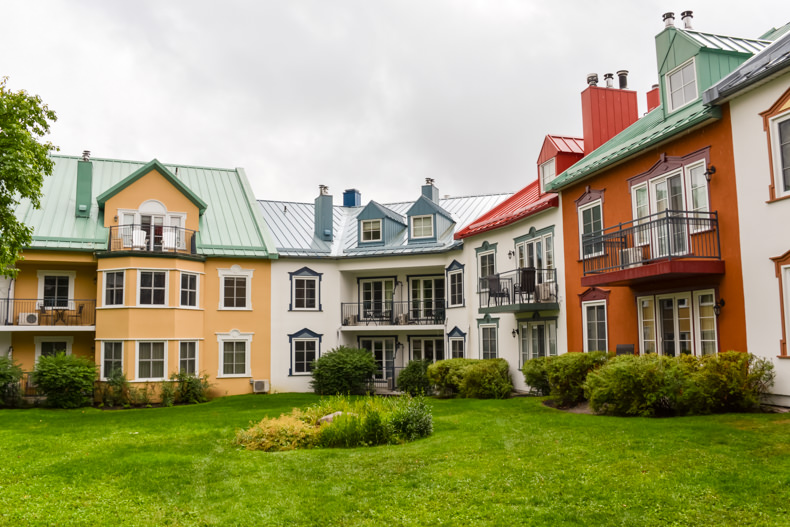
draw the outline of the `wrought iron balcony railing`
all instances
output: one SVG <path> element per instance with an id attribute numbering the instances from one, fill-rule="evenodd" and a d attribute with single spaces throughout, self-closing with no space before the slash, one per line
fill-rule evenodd
<path id="1" fill-rule="evenodd" d="M 556 269 L 540 269 L 528 267 L 508 271 L 480 278 L 478 288 L 479 304 L 481 308 L 485 308 L 497 306 L 507 306 L 515 304 L 542 304 L 558 302 L 557 276 Z"/>
<path id="2" fill-rule="evenodd" d="M 0 322 L 7 326 L 95 326 L 96 300 L 87 299 L 44 298 L 42 299 L 0 299 Z"/>
<path id="3" fill-rule="evenodd" d="M 411 301 L 377 301 L 341 304 L 342 326 L 399 325 L 444 325 L 446 317 L 445 300 L 413 300 Z"/>
<path id="4" fill-rule="evenodd" d="M 606 228 L 601 231 L 583 236 L 581 251 L 585 275 L 626 269 L 659 260 L 674 259 L 721 259 L 717 212 L 701 212 L 668 210 L 662 212 Z"/>
<path id="5" fill-rule="evenodd" d="M 166 253 L 174 253 L 196 255 L 196 231 L 172 226 L 138 225 L 122 225 L 110 227 L 110 236 L 108 246 L 110 252 L 123 251 L 136 251 Z"/>

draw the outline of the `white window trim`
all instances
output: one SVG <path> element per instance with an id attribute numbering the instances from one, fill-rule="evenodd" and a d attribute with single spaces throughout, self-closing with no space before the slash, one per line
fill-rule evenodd
<path id="1" fill-rule="evenodd" d="M 647 217 L 649 217 L 651 212 L 649 186 L 647 181 L 631 187 L 631 197 L 633 225 L 635 229 L 633 239 L 634 247 L 642 247 L 650 244 L 650 235 L 649 231 L 637 230 L 638 226 L 642 224 L 644 221 L 645 216 L 639 216 L 638 207 L 637 194 L 639 190 L 644 190 L 647 209 Z"/>
<path id="2" fill-rule="evenodd" d="M 168 373 L 169 369 L 168 364 L 168 340 L 144 339 L 135 341 L 135 381 L 142 382 L 153 382 L 167 380 Z M 151 377 L 149 378 L 140 378 L 140 343 L 164 343 L 164 367 L 163 369 L 164 377 L 158 378 Z"/>
<path id="3" fill-rule="evenodd" d="M 492 256 L 493 268 L 493 274 L 495 275 L 497 273 L 496 250 L 488 250 L 490 251 L 481 252 L 477 254 L 478 277 L 478 291 L 488 291 L 488 284 L 483 282 L 482 278 L 486 278 L 482 274 L 482 261 L 483 257 L 490 255 Z"/>
<path id="4" fill-rule="evenodd" d="M 73 346 L 73 336 L 38 336 L 34 337 L 35 351 L 35 363 L 37 364 L 42 353 L 41 346 L 43 342 L 66 342 L 66 355 L 71 355 Z"/>
<path id="5" fill-rule="evenodd" d="M 686 194 L 685 201 L 687 210 L 694 213 L 694 198 L 692 186 L 692 177 L 691 170 L 701 167 L 705 172 L 706 168 L 704 159 L 699 161 L 683 166 L 683 172 L 685 190 Z M 702 223 L 702 226 L 697 226 L 693 219 L 698 217 L 692 214 L 690 217 L 692 222 L 689 228 L 689 233 L 694 234 L 712 230 L 712 225 L 710 222 Z M 705 206 L 704 210 L 699 212 L 710 212 L 710 206 L 709 183 L 705 179 Z"/>
<path id="6" fill-rule="evenodd" d="M 108 380 L 106 375 L 105 368 L 105 345 L 108 343 L 121 343 L 121 367 L 123 373 L 125 351 L 125 347 L 122 340 L 107 340 L 101 341 L 101 345 L 100 347 L 101 351 L 100 358 L 100 378 L 103 382 Z"/>
<path id="7" fill-rule="evenodd" d="M 702 330 L 700 316 L 701 312 L 700 297 L 703 295 L 711 295 L 715 306 L 716 298 L 715 292 L 712 288 L 708 290 L 692 291 L 693 326 L 692 330 L 694 334 L 693 339 L 694 347 L 692 351 L 695 356 L 699 357 L 703 357 L 702 336 Z M 718 330 L 718 320 L 714 313 L 713 322 L 714 320 L 714 329 L 716 354 L 718 354 L 719 339 Z"/>
<path id="8" fill-rule="evenodd" d="M 69 278 L 68 291 L 68 310 L 74 310 L 74 293 L 76 277 L 76 271 L 52 270 L 39 270 L 37 273 L 38 282 L 37 287 L 38 294 L 37 298 L 43 306 L 44 299 L 45 277 L 50 276 L 66 276 Z M 41 307 L 38 304 L 37 309 Z"/>
<path id="9" fill-rule="evenodd" d="M 195 344 L 195 375 L 199 375 L 200 369 L 200 344 L 199 340 L 193 339 L 187 339 L 178 341 L 178 358 L 177 371 L 180 372 L 181 360 L 181 344 L 189 342 Z"/>
<path id="10" fill-rule="evenodd" d="M 126 270 L 123 269 L 102 270 L 102 288 L 101 307 L 110 309 L 128 307 L 125 303 L 127 290 L 126 281 Z M 120 272 L 123 276 L 123 300 L 121 304 L 106 304 L 107 282 L 107 273 L 118 273 Z"/>
<path id="11" fill-rule="evenodd" d="M 691 334 L 690 343 L 692 356 L 698 356 L 695 349 L 696 339 L 694 333 L 699 330 L 695 313 L 696 310 L 694 305 L 691 291 L 681 291 L 676 293 L 655 295 L 656 339 L 656 347 L 658 355 L 664 355 L 664 341 L 662 332 L 662 328 L 657 327 L 664 323 L 660 321 L 660 300 L 673 299 L 673 332 L 678 340 L 680 334 L 678 326 L 679 317 L 678 312 L 679 308 L 678 301 L 683 300 L 688 301 L 689 319 L 691 326 Z M 681 354 L 679 350 L 676 350 L 677 356 Z"/>
<path id="12" fill-rule="evenodd" d="M 608 338 L 608 312 L 606 300 L 597 300 L 591 301 L 582 302 L 583 341 L 584 352 L 590 352 L 588 344 L 588 327 L 587 308 L 602 305 L 604 306 L 605 337 L 605 347 L 607 351 L 609 347 Z M 592 351 L 598 351 L 597 349 Z"/>
<path id="13" fill-rule="evenodd" d="M 541 189 L 545 190 L 545 184 L 549 183 L 555 179 L 557 175 L 556 172 L 556 165 L 555 158 L 552 158 L 547 161 L 543 163 L 539 166 L 540 177 L 541 183 Z M 550 165 L 554 174 L 551 178 L 547 179 L 545 172 Z"/>
<path id="14" fill-rule="evenodd" d="M 320 357 L 320 344 L 318 338 L 294 338 L 292 341 L 292 361 L 293 367 L 292 376 L 311 376 L 312 372 L 309 371 L 299 372 L 296 371 L 296 356 L 295 358 L 296 350 L 296 342 L 315 342 L 315 361 Z"/>
<path id="15" fill-rule="evenodd" d="M 460 307 L 464 306 L 465 302 L 465 298 L 463 269 L 459 269 L 454 271 L 449 272 L 447 276 L 447 301 L 448 307 Z M 452 276 L 460 276 L 461 292 L 461 298 L 460 303 L 452 303 Z"/>
<path id="16" fill-rule="evenodd" d="M 655 296 L 649 295 L 636 298 L 637 306 L 638 329 L 639 335 L 639 354 L 643 355 L 647 354 L 645 345 L 644 330 L 644 317 L 641 303 L 646 300 L 652 304 L 653 314 L 653 328 L 652 341 L 655 347 L 654 354 L 659 354 L 657 334 L 658 330 L 657 326 L 658 322 L 657 318 L 658 314 L 656 306 Z"/>
<path id="17" fill-rule="evenodd" d="M 251 297 L 253 269 L 242 269 L 240 265 L 235 264 L 227 269 L 222 268 L 218 269 L 219 283 L 220 292 L 219 293 L 219 310 L 240 311 L 252 311 Z M 246 291 L 246 307 L 224 307 L 224 279 L 229 277 L 246 277 L 247 282 Z"/>
<path id="18" fill-rule="evenodd" d="M 466 357 L 465 340 L 463 337 L 450 337 L 448 340 L 448 353 L 446 354 L 448 359 L 454 358 L 453 353 L 452 347 L 454 342 L 460 342 L 461 345 L 462 355 L 461 359 Z"/>
<path id="19" fill-rule="evenodd" d="M 200 309 L 200 274 L 188 271 L 179 271 L 179 282 L 178 299 L 178 303 L 179 307 L 186 309 Z M 182 276 L 189 275 L 195 276 L 196 280 L 195 291 L 195 305 L 193 306 L 185 305 L 181 303 L 182 283 Z"/>
<path id="20" fill-rule="evenodd" d="M 553 233 L 546 233 L 546 234 L 525 240 L 515 245 L 517 264 L 522 268 L 521 256 L 523 255 L 525 265 L 527 257 L 527 246 L 541 243 L 543 266 L 542 268 L 535 268 L 546 270 L 555 268 L 555 262 L 553 242 Z M 551 266 L 548 265 L 548 253 L 551 253 Z M 551 279 L 555 276 L 551 273 L 547 273 Z M 552 280 L 546 279 L 546 281 L 554 281 Z"/>
<path id="21" fill-rule="evenodd" d="M 771 138 L 771 157 L 770 162 L 773 166 L 774 182 L 774 193 L 775 199 L 786 197 L 790 197 L 790 188 L 786 191 L 782 190 L 783 184 L 782 160 L 780 144 L 779 129 L 779 124 L 790 119 L 790 109 L 769 119 L 769 123 Z"/>
<path id="22" fill-rule="evenodd" d="M 498 328 L 496 324 L 482 324 L 479 326 L 480 342 L 480 359 L 484 359 L 485 350 L 483 345 L 484 339 L 484 329 L 493 329 L 494 333 L 494 340 L 496 349 L 494 358 L 500 358 L 499 348 L 498 333 Z"/>
<path id="23" fill-rule="evenodd" d="M 319 311 L 319 297 L 320 293 L 319 291 L 320 283 L 317 276 L 293 276 L 291 288 L 291 311 Z M 315 304 L 313 307 L 296 307 L 296 282 L 299 280 L 311 281 L 314 283 L 316 295 L 313 300 Z"/>
<path id="24" fill-rule="evenodd" d="M 169 280 L 170 273 L 168 270 L 158 269 L 137 269 L 136 302 L 136 307 L 156 309 L 166 308 L 170 307 L 169 302 L 170 293 Z M 163 272 L 165 275 L 165 304 L 141 304 L 141 276 L 143 272 Z"/>
<path id="25" fill-rule="evenodd" d="M 382 220 L 380 219 L 370 219 L 366 220 L 360 220 L 360 243 L 367 243 L 378 242 L 382 241 L 383 237 Z M 375 224 L 379 225 L 377 230 L 379 234 L 378 238 L 372 238 L 368 240 L 364 240 L 364 227 L 366 223 Z"/>
<path id="26" fill-rule="evenodd" d="M 695 58 L 691 58 L 691 59 L 678 66 L 665 74 L 665 86 L 668 112 L 671 113 L 684 107 L 700 98 L 699 80 L 696 69 Z M 670 84 L 670 76 L 680 71 L 689 65 L 691 63 L 694 75 L 696 90 L 696 96 L 692 99 L 683 102 L 680 106 L 674 107 L 672 106 L 672 102 Z"/>
<path id="27" fill-rule="evenodd" d="M 434 219 L 433 215 L 422 215 L 414 216 L 410 217 L 410 233 L 412 239 L 424 239 L 433 238 L 435 229 L 434 223 Z M 419 236 L 415 235 L 415 220 L 421 219 L 425 219 L 429 219 L 430 225 L 430 234 L 426 235 Z"/>
<path id="28" fill-rule="evenodd" d="M 579 250 L 580 260 L 598 257 L 604 255 L 604 249 L 601 252 L 584 255 L 583 241 L 584 231 L 583 213 L 587 210 L 597 207 L 600 207 L 601 213 L 601 233 L 604 229 L 604 219 L 602 202 L 601 198 L 596 200 L 582 206 L 577 209 L 579 236 Z"/>
<path id="29" fill-rule="evenodd" d="M 250 363 L 251 351 L 251 345 L 254 333 L 242 333 L 237 329 L 233 329 L 227 333 L 216 333 L 218 345 L 218 371 L 217 378 L 252 378 Z M 224 364 L 224 351 L 223 347 L 225 341 L 246 341 L 245 366 L 245 373 L 241 374 L 223 374 Z"/>

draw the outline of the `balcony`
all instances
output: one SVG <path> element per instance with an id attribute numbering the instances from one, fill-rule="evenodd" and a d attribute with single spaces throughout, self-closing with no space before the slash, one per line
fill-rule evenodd
<path id="1" fill-rule="evenodd" d="M 724 274 L 724 263 L 721 259 L 717 212 L 667 211 L 662 212 L 617 225 L 583 237 L 582 248 L 584 274 L 580 285 L 588 287 L 603 285 L 613 286 L 638 284 L 644 282 L 710 275 Z"/>
<path id="2" fill-rule="evenodd" d="M 347 303 L 341 303 L 342 323 L 343 327 L 356 326 L 370 327 L 383 326 L 444 326 L 446 317 L 445 300 L 424 301 L 419 299 L 411 301 L 394 301 Z"/>
<path id="3" fill-rule="evenodd" d="M 481 278 L 479 282 L 478 299 L 481 313 L 522 312 L 531 312 L 543 310 L 558 310 L 559 306 L 556 269 L 538 269 L 531 267 L 517 269 Z"/>
<path id="4" fill-rule="evenodd" d="M 96 301 L 92 299 L 66 299 L 47 298 L 43 299 L 0 299 L 0 322 L 4 326 L 20 331 L 52 330 L 77 327 L 92 330 L 95 325 Z"/>
<path id="5" fill-rule="evenodd" d="M 138 225 L 123 225 L 110 227 L 110 231 L 108 247 L 109 252 L 129 251 L 138 252 L 190 255 L 197 255 L 196 246 L 196 231 L 172 226 Z"/>

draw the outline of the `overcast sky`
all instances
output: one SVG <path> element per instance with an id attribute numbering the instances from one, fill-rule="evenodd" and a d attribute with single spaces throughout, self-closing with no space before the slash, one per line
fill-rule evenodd
<path id="1" fill-rule="evenodd" d="M 358 188 L 364 199 L 385 202 L 415 199 L 426 177 L 434 178 L 441 194 L 464 195 L 517 190 L 535 178 L 537 157 L 545 134 L 581 135 L 580 96 L 587 74 L 630 70 L 629 87 L 638 91 L 640 114 L 646 110 L 645 93 L 657 81 L 654 36 L 663 29 L 662 14 L 693 10 L 695 29 L 734 36 L 755 37 L 790 20 L 790 1 L 696 0 L 678 4 L 654 1 L 524 0 L 462 0 L 168 1 L 35 1 L 2 2 L 0 41 L 0 76 L 10 76 L 9 87 L 39 94 L 59 116 L 50 137 L 63 154 L 78 155 L 87 148 L 94 156 L 192 165 L 245 168 L 258 199 L 313 201 L 319 184 L 327 184 L 337 204 L 344 189 Z"/>

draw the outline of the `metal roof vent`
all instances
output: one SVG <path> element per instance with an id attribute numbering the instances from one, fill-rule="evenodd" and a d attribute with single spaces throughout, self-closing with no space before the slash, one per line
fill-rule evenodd
<path id="1" fill-rule="evenodd" d="M 597 86 L 598 82 L 599 79 L 597 74 L 595 73 L 591 73 L 587 75 L 587 79 L 586 80 L 588 85 L 591 86 Z"/>
<path id="2" fill-rule="evenodd" d="M 325 185 L 320 184 L 319 187 L 319 191 L 321 195 L 328 195 L 328 193 L 329 187 Z"/>
<path id="3" fill-rule="evenodd" d="M 628 73 L 630 73 L 626 70 L 618 70 L 617 73 L 619 81 L 619 88 L 622 89 L 627 89 L 627 81 Z"/>
<path id="4" fill-rule="evenodd" d="M 84 150 L 82 154 L 82 161 L 86 161 L 84 162 L 90 161 L 90 151 L 88 150 Z"/>
<path id="5" fill-rule="evenodd" d="M 688 10 L 681 13 L 681 18 L 684 25 L 684 29 L 688 30 L 692 30 L 693 29 L 692 24 L 693 12 L 689 10 Z"/>
<path id="6" fill-rule="evenodd" d="M 663 19 L 665 26 L 665 28 L 674 27 L 674 13 L 672 12 L 668 12 L 663 14 Z"/>
<path id="7" fill-rule="evenodd" d="M 605 74 L 604 75 L 605 83 L 607 88 L 612 88 L 613 86 L 613 80 L 614 74 L 612 73 L 607 73 Z"/>

